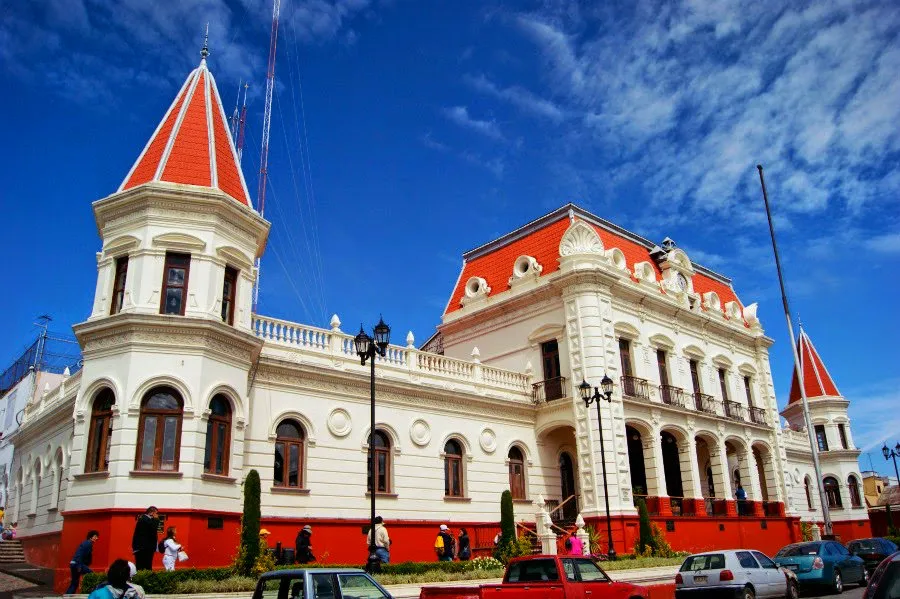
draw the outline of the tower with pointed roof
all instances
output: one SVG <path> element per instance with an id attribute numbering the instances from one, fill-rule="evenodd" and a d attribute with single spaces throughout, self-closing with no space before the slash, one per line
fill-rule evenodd
<path id="1" fill-rule="evenodd" d="M 788 423 L 783 433 L 788 461 L 789 474 L 786 478 L 793 488 L 792 499 L 794 510 L 803 520 L 820 524 L 824 518 L 815 481 L 815 476 L 802 408 L 801 385 L 808 402 L 810 421 L 813 426 L 827 500 L 835 534 L 848 538 L 859 535 L 858 527 L 869 527 L 868 518 L 863 497 L 863 486 L 858 460 L 861 451 L 854 445 L 848 414 L 849 401 L 842 395 L 810 337 L 801 326 L 797 346 L 801 371 L 793 370 L 788 402 L 781 414 Z"/>

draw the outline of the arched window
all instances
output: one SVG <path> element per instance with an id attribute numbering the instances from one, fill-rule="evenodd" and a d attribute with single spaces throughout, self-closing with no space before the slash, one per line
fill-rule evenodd
<path id="1" fill-rule="evenodd" d="M 174 388 L 162 386 L 152 389 L 145 394 L 141 406 L 137 446 L 136 469 L 150 471 L 177 471 L 179 466 L 180 444 L 183 410 L 183 401 L 179 393 Z"/>
<path id="2" fill-rule="evenodd" d="M 64 479 L 63 472 L 63 456 L 62 449 L 57 449 L 54 461 L 53 480 L 53 486 L 51 493 L 50 509 L 58 509 L 62 485 Z"/>
<path id="3" fill-rule="evenodd" d="M 29 512 L 28 515 L 36 514 L 37 510 L 40 487 L 41 471 L 41 464 L 40 459 L 36 459 L 33 466 L 32 475 L 32 487 Z"/>
<path id="4" fill-rule="evenodd" d="M 294 488 L 303 488 L 303 467 L 305 434 L 302 426 L 296 420 L 283 420 L 276 429 L 276 437 L 274 461 L 274 485 L 279 487 Z"/>
<path id="5" fill-rule="evenodd" d="M 93 401 L 84 472 L 103 472 L 108 470 L 111 433 L 112 433 L 112 407 L 115 403 L 115 396 L 111 389 L 105 388 L 97 393 Z"/>
<path id="6" fill-rule="evenodd" d="M 823 483 L 828 503 L 830 508 L 842 508 L 842 501 L 838 481 L 834 478 L 829 476 L 823 479 Z"/>
<path id="7" fill-rule="evenodd" d="M 809 511 L 814 509 L 813 504 L 812 495 L 810 487 L 810 479 L 808 475 L 804 480 L 804 486 L 807 503 Z"/>
<path id="8" fill-rule="evenodd" d="M 210 414 L 207 422 L 206 441 L 204 459 L 204 473 L 226 476 L 229 470 L 230 442 L 230 437 L 232 418 L 232 410 L 228 398 L 221 394 L 216 394 L 210 402 Z"/>
<path id="9" fill-rule="evenodd" d="M 862 502 L 859 489 L 859 485 L 856 477 L 851 475 L 848 479 L 848 485 L 851 502 L 851 506 L 855 508 L 862 507 Z"/>
<path id="10" fill-rule="evenodd" d="M 510 491 L 513 499 L 522 500 L 526 499 L 525 482 L 524 457 L 521 450 L 517 447 L 513 447 L 509 450 L 508 457 L 508 464 Z"/>
<path id="11" fill-rule="evenodd" d="M 391 445 L 388 437 L 384 432 L 376 430 L 374 434 L 375 481 L 377 493 L 390 493 L 390 455 Z M 371 490 L 372 486 L 371 469 L 370 461 L 367 465 L 367 489 Z"/>
<path id="12" fill-rule="evenodd" d="M 462 461 L 463 453 L 462 448 L 459 442 L 451 439 L 445 445 L 444 451 L 445 455 L 445 496 L 450 497 L 463 497 L 463 482 Z"/>

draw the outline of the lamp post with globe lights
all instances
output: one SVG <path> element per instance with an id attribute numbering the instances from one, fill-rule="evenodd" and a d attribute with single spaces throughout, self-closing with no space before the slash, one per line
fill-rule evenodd
<path id="1" fill-rule="evenodd" d="M 591 391 L 591 385 L 584 380 L 579 386 L 581 397 L 587 409 L 592 403 L 596 403 L 598 418 L 598 428 L 600 437 L 601 459 L 606 514 L 607 518 L 608 558 L 611 561 L 616 559 L 616 553 L 613 544 L 608 496 L 607 479 L 605 460 L 605 452 L 602 428 L 602 417 L 600 399 L 611 402 L 614 382 L 605 374 L 601 381 L 602 394 L 596 386 Z"/>
<path id="2" fill-rule="evenodd" d="M 370 337 L 361 326 L 360 331 L 354 339 L 356 350 L 363 366 L 368 359 L 370 363 L 370 399 L 371 421 L 368 450 L 371 506 L 370 519 L 370 532 L 369 553 L 366 565 L 366 570 L 371 573 L 380 571 L 381 562 L 376 552 L 375 525 L 376 514 L 375 507 L 376 498 L 375 461 L 375 369 L 376 356 L 385 356 L 390 337 L 390 327 L 380 318 L 373 331 L 375 337 Z"/>
<path id="3" fill-rule="evenodd" d="M 889 449 L 886 444 L 886 442 L 882 449 L 882 452 L 886 460 L 893 459 L 893 463 L 895 470 L 895 475 L 898 481 L 898 484 L 900 484 L 900 473 L 898 473 L 897 457 L 900 457 L 900 442 L 898 442 L 894 449 Z"/>

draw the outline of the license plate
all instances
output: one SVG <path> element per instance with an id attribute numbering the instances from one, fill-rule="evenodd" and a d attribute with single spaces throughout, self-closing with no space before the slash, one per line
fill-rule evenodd
<path id="1" fill-rule="evenodd" d="M 708 579 L 708 576 L 704 575 L 699 575 L 701 576 L 694 576 L 693 580 L 695 584 L 706 584 Z"/>
<path id="2" fill-rule="evenodd" d="M 796 564 L 788 564 L 786 567 L 791 570 L 793 571 L 797 571 L 799 570 L 799 566 Z"/>

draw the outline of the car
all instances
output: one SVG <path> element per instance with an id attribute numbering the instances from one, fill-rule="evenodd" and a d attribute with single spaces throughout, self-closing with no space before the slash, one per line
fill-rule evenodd
<path id="1" fill-rule="evenodd" d="M 870 574 L 884 559 L 898 550 L 897 545 L 887 539 L 881 538 L 867 538 L 865 539 L 858 539 L 848 543 L 847 548 L 851 553 L 863 559 L 866 567 Z"/>
<path id="2" fill-rule="evenodd" d="M 792 544 L 784 547 L 775 555 L 774 560 L 779 566 L 792 570 L 797 576 L 801 590 L 809 588 L 828 588 L 836 594 L 842 593 L 845 584 L 855 583 L 865 587 L 868 582 L 868 571 L 862 558 L 853 555 L 842 545 L 836 541 L 820 540 Z"/>
<path id="3" fill-rule="evenodd" d="M 872 574 L 870 581 L 863 595 L 862 599 L 896 599 L 900 598 L 900 552 L 896 552 L 883 560 L 878 566 Z"/>
<path id="4" fill-rule="evenodd" d="M 290 569 L 278 570 L 262 574 L 258 580 L 252 599 L 393 599 L 391 595 L 368 574 L 362 570 L 351 568 L 313 568 L 311 569 Z"/>
<path id="5" fill-rule="evenodd" d="M 748 549 L 729 549 L 696 554 L 687 557 L 675 577 L 675 599 L 700 599 L 712 596 L 729 596 L 738 599 L 760 599 L 772 597 L 796 599 L 799 593 L 797 577 L 790 571 L 780 568 L 774 561 L 758 550 Z"/>
<path id="6" fill-rule="evenodd" d="M 422 586 L 419 599 L 588 599 L 595 597 L 606 599 L 649 599 L 650 593 L 646 587 L 625 582 L 614 582 L 591 558 L 576 556 L 536 555 L 510 559 L 502 583 L 473 586 Z"/>

